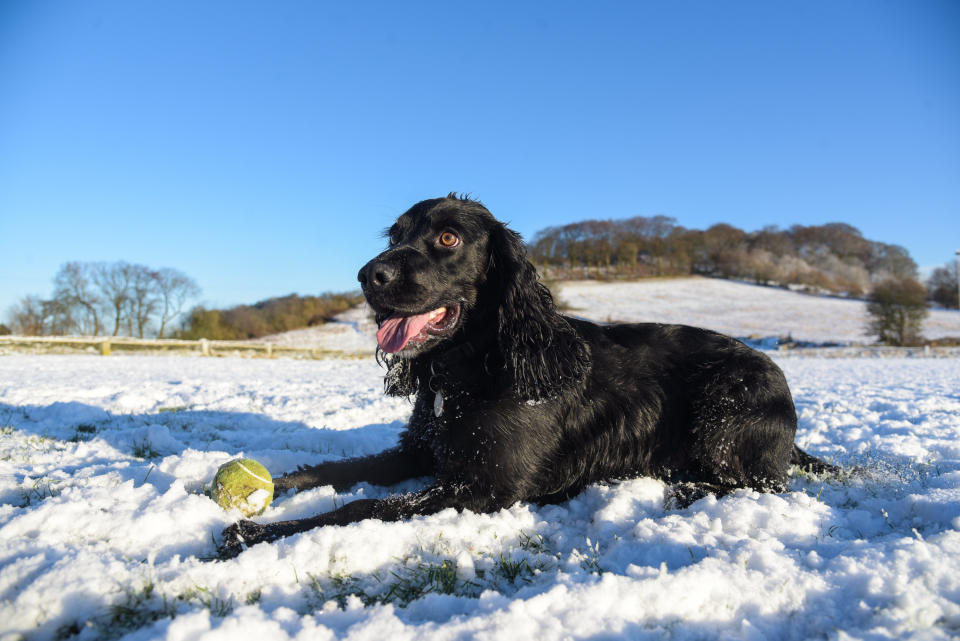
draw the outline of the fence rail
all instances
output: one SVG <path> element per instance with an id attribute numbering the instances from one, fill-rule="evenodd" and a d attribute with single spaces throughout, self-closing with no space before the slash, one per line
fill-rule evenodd
<path id="1" fill-rule="evenodd" d="M 904 347 L 867 345 L 869 346 L 815 347 L 781 348 L 775 352 L 778 357 L 792 357 L 801 358 L 808 357 L 831 358 L 955 358 L 960 357 L 960 347 L 954 346 L 927 346 Z"/>
<path id="2" fill-rule="evenodd" d="M 352 352 L 322 348 L 296 347 L 263 342 L 245 341 L 158 339 L 143 339 L 124 337 L 56 337 L 0 336 L 0 348 L 6 346 L 23 349 L 33 347 L 53 351 L 59 347 L 71 351 L 79 349 L 88 352 L 92 349 L 102 355 L 109 356 L 114 350 L 148 352 L 194 352 L 204 356 L 246 356 L 272 358 L 279 356 L 315 359 L 337 357 L 356 358 L 370 355 L 372 351 Z M 842 346 L 838 347 L 807 347 L 786 349 L 782 348 L 775 352 L 779 357 L 864 358 L 910 357 L 943 358 L 960 358 L 960 347 L 952 346 L 893 347 L 877 346 Z"/>
<path id="3" fill-rule="evenodd" d="M 360 354 L 322 348 L 297 347 L 261 342 L 245 341 L 161 339 L 143 339 L 124 337 L 44 337 L 22 336 L 0 336 L 0 347 L 8 346 L 18 348 L 73 348 L 88 351 L 92 348 L 102 355 L 108 356 L 115 350 L 155 352 L 196 352 L 203 356 L 245 355 L 270 358 L 278 356 L 289 356 L 305 358 L 354 357 Z"/>

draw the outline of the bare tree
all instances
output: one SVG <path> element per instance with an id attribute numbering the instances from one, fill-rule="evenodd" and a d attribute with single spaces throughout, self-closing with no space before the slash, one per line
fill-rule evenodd
<path id="1" fill-rule="evenodd" d="M 135 332 L 139 338 L 144 338 L 144 335 L 161 304 L 158 288 L 157 273 L 144 265 L 129 265 L 130 280 L 129 293 L 127 303 L 129 309 L 127 313 L 131 336 Z"/>
<path id="2" fill-rule="evenodd" d="M 73 315 L 74 306 L 54 298 L 54 299 L 42 301 L 42 306 L 44 322 L 44 333 L 49 335 L 60 336 L 72 334 L 77 326 L 77 322 Z"/>
<path id="3" fill-rule="evenodd" d="M 96 293 L 94 281 L 94 266 L 89 263 L 72 261 L 63 264 L 55 276 L 54 281 L 55 290 L 53 296 L 53 300 L 58 301 L 59 305 L 73 309 L 82 310 L 83 320 L 78 320 L 77 327 L 71 328 L 67 333 L 77 330 L 81 333 L 88 333 L 94 336 L 100 335 L 102 327 L 99 310 L 104 300 Z"/>
<path id="4" fill-rule="evenodd" d="M 185 274 L 173 268 L 163 268 L 155 273 L 157 291 L 159 298 L 159 307 L 160 321 L 158 337 L 163 338 L 167 325 L 177 317 L 182 311 L 186 301 L 199 295 L 200 289 L 194 280 Z"/>
<path id="5" fill-rule="evenodd" d="M 54 278 L 54 294 L 49 301 L 36 296 L 26 296 L 9 309 L 6 319 L 9 331 L 25 335 L 60 335 L 82 333 L 95 336 L 109 331 L 112 319 L 112 335 L 117 336 L 122 331 L 143 338 L 158 327 L 158 336 L 162 338 L 170 323 L 180 315 L 186 302 L 200 293 L 200 289 L 192 278 L 175 269 L 169 268 L 154 270 L 146 266 L 119 261 L 111 263 L 70 261 L 62 265 Z"/>
<path id="6" fill-rule="evenodd" d="M 94 280 L 102 295 L 107 310 L 113 317 L 113 336 L 117 336 L 124 320 L 131 296 L 131 290 L 134 270 L 134 266 L 124 261 L 119 261 L 112 263 L 99 263 L 95 264 Z"/>
<path id="7" fill-rule="evenodd" d="M 14 333 L 19 335 L 28 336 L 44 335 L 46 329 L 44 303 L 39 296 L 29 294 L 9 309 L 9 319 Z"/>

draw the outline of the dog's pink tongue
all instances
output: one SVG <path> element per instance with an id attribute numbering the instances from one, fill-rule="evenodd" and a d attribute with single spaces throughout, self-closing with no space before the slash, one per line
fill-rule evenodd
<path id="1" fill-rule="evenodd" d="M 396 314 L 383 321 L 377 333 L 378 344 L 384 352 L 393 353 L 402 350 L 410 339 L 418 334 L 428 322 L 430 312 L 422 314 L 407 316 Z"/>

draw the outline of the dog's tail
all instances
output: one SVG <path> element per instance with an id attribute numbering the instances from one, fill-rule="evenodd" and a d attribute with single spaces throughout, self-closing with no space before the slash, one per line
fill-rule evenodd
<path id="1" fill-rule="evenodd" d="M 790 463 L 796 465 L 801 469 L 810 473 L 819 474 L 830 473 L 835 474 L 841 471 L 839 467 L 830 464 L 803 451 L 796 445 L 794 445 Z"/>

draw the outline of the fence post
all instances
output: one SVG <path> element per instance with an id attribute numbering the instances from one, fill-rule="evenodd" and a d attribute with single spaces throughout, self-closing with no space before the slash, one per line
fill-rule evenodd
<path id="1" fill-rule="evenodd" d="M 100 354 L 103 356 L 109 356 L 111 353 L 111 347 L 109 338 L 100 342 Z"/>
<path id="2" fill-rule="evenodd" d="M 267 358 L 272 358 L 273 356 L 273 344 L 268 343 L 266 347 Z"/>
<path id="3" fill-rule="evenodd" d="M 205 338 L 201 338 L 200 340 L 201 352 L 203 356 L 210 356 L 209 345 L 209 341 Z"/>

